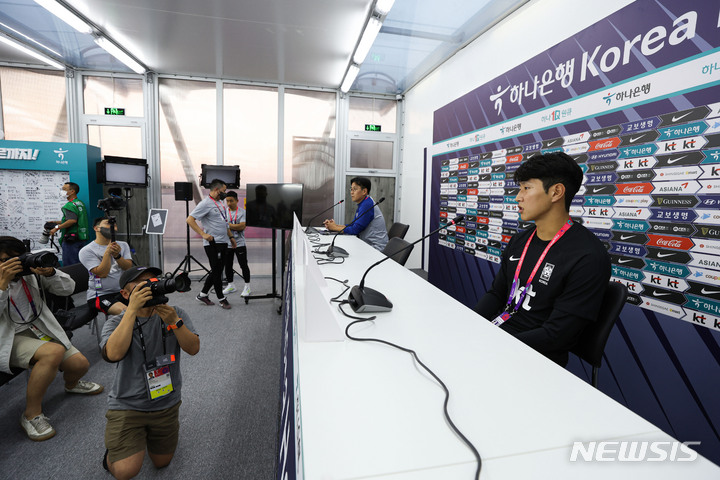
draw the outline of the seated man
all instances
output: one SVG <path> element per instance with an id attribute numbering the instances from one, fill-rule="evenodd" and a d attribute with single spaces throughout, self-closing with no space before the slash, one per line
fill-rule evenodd
<path id="1" fill-rule="evenodd" d="M 99 217 L 94 220 L 93 227 L 95 234 L 95 240 L 81 249 L 79 255 L 79 260 L 88 271 L 89 275 L 87 294 L 87 301 L 91 309 L 110 315 L 120 314 L 125 307 L 118 282 L 122 272 L 132 267 L 132 260 L 130 246 L 125 242 L 119 241 L 111 242 L 111 233 L 109 219 L 105 217 Z"/>
<path id="2" fill-rule="evenodd" d="M 72 344 L 44 301 L 39 289 L 41 284 L 44 290 L 59 295 L 71 295 L 76 283 L 66 274 L 52 267 L 34 268 L 29 269 L 36 275 L 22 275 L 24 269 L 18 257 L 25 252 L 25 245 L 15 237 L 1 236 L 0 241 L 0 370 L 11 374 L 10 367 L 26 369 L 32 367 L 28 381 L 26 399 L 26 408 L 19 421 L 31 440 L 40 441 L 53 437 L 56 432 L 42 412 L 42 401 L 48 387 L 59 370 L 63 372 L 66 393 L 99 394 L 104 390 L 101 385 L 80 379 L 88 370 L 89 362 Z"/>
<path id="3" fill-rule="evenodd" d="M 535 225 L 514 235 L 504 250 L 500 268 L 489 291 L 477 303 L 475 311 L 501 328 L 562 366 L 567 364 L 569 351 L 575 344 L 582 330 L 596 319 L 610 275 L 611 266 L 608 253 L 598 238 L 586 228 L 570 219 L 569 212 L 572 199 L 582 185 L 583 173 L 575 161 L 564 152 L 532 156 L 515 171 L 514 179 L 521 187 L 517 196 L 518 210 L 523 221 L 534 221 Z"/>
<path id="4" fill-rule="evenodd" d="M 328 230 L 357 236 L 378 250 L 382 251 L 388 243 L 388 236 L 385 221 L 379 206 L 373 206 L 375 202 L 369 195 L 371 187 L 371 183 L 369 179 L 365 177 L 356 177 L 351 180 L 351 200 L 358 205 L 354 219 L 358 219 L 347 226 L 336 224 L 333 219 L 324 220 L 324 225 Z M 373 207 L 373 212 L 364 213 Z"/>
<path id="5" fill-rule="evenodd" d="M 182 378 L 180 368 L 181 350 L 193 356 L 199 351 L 200 342 L 187 313 L 180 308 L 167 305 L 167 297 L 154 297 L 146 281 L 162 273 L 158 268 L 133 267 L 122 273 L 119 282 L 122 296 L 130 301 L 123 314 L 110 317 L 104 325 L 100 345 L 104 360 L 118 363 L 113 384 L 109 394 L 105 442 L 106 450 L 102 465 L 117 478 L 132 478 L 140 472 L 146 449 L 153 464 L 158 468 L 166 466 L 171 462 L 178 443 L 179 425 L 178 414 L 181 401 Z"/>

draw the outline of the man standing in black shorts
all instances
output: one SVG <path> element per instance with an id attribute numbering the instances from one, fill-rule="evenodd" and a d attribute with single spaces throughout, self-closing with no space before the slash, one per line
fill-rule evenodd
<path id="1" fill-rule="evenodd" d="M 180 368 L 181 351 L 193 355 L 199 352 L 200 342 L 187 313 L 178 307 L 172 307 L 154 297 L 147 281 L 163 273 L 159 268 L 133 267 L 122 273 L 119 281 L 122 296 L 129 302 L 123 314 L 110 317 L 104 325 L 100 345 L 104 360 L 119 363 L 109 395 L 105 441 L 106 451 L 102 465 L 117 478 L 132 478 L 140 472 L 146 449 L 153 464 L 160 469 L 171 462 L 178 443 L 179 426 L 178 415 L 181 399 L 182 378 Z"/>
<path id="2" fill-rule="evenodd" d="M 611 265 L 608 253 L 598 238 L 583 226 L 570 220 L 569 210 L 572 200 L 582 184 L 583 172 L 574 159 L 563 152 L 532 156 L 515 171 L 514 180 L 521 187 L 516 199 L 522 221 L 533 221 L 535 225 L 514 235 L 503 252 L 501 266 L 490 289 L 478 302 L 475 311 L 515 337 L 562 366 L 568 363 L 568 353 L 585 327 L 595 321 L 610 277 Z"/>
<path id="3" fill-rule="evenodd" d="M 236 256 L 241 270 L 245 285 L 243 290 L 241 296 L 245 297 L 251 295 L 250 284 L 250 271 L 248 265 L 247 254 L 247 250 L 244 233 L 246 226 L 246 211 L 238 205 L 238 200 L 237 193 L 233 191 L 228 191 L 226 201 L 228 209 L 228 217 L 229 227 L 235 240 L 236 248 L 228 248 L 225 257 L 225 274 L 228 284 L 223 291 L 224 295 L 238 291 L 233 282 L 234 277 L 233 260 Z"/>

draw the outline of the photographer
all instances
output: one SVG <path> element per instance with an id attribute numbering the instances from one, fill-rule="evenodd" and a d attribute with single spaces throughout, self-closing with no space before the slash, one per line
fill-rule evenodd
<path id="1" fill-rule="evenodd" d="M 105 441 L 106 451 L 102 465 L 117 478 L 133 478 L 141 469 L 146 450 L 154 465 L 159 468 L 167 466 L 172 459 L 178 442 L 179 427 L 178 414 L 181 401 L 182 378 L 180 368 L 181 351 L 194 355 L 199 352 L 200 342 L 187 313 L 181 309 L 157 302 L 166 302 L 168 298 L 155 296 L 147 281 L 162 273 L 158 268 L 133 267 L 122 273 L 119 281 L 122 296 L 130 301 L 123 315 L 111 316 L 104 325 L 100 347 L 105 360 L 119 363 L 109 395 Z"/>
<path id="2" fill-rule="evenodd" d="M 59 370 L 63 372 L 66 393 L 97 394 L 103 391 L 103 386 L 92 382 L 81 380 L 89 368 L 89 362 L 72 344 L 44 301 L 40 288 L 59 295 L 69 295 L 73 292 L 75 283 L 68 275 L 52 267 L 27 267 L 20 258 L 25 251 L 24 243 L 13 237 L 1 236 L 0 244 L 0 370 L 11 374 L 10 367 L 26 369 L 32 367 L 28 381 L 26 399 L 26 408 L 19 421 L 31 440 L 40 441 L 53 437 L 56 432 L 42 412 L 42 400 L 48 387 Z"/>
<path id="3" fill-rule="evenodd" d="M 57 226 L 49 232 L 53 235 L 60 230 L 64 230 L 60 237 L 60 241 L 62 249 L 62 261 L 65 266 L 79 263 L 78 253 L 85 245 L 88 238 L 88 219 L 87 210 L 83 202 L 76 197 L 79 192 L 79 187 L 76 183 L 68 182 L 62 186 L 61 196 L 68 201 L 62 208 L 63 215 Z"/>
<path id="4" fill-rule="evenodd" d="M 124 308 L 120 291 L 119 280 L 122 273 L 132 267 L 131 251 L 129 245 L 125 242 L 120 241 L 112 242 L 112 229 L 116 226 L 106 217 L 98 217 L 94 222 L 95 240 L 81 250 L 79 256 L 80 261 L 89 273 L 87 296 L 87 301 L 91 308 L 110 315 L 120 314 Z"/>

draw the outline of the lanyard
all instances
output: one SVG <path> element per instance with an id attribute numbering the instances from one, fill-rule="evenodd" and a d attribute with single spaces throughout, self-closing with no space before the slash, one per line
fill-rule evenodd
<path id="1" fill-rule="evenodd" d="M 519 283 L 519 277 L 522 265 L 531 242 L 537 230 L 533 231 L 524 248 L 517 265 L 512 284 L 505 311 L 509 311 L 512 308 L 513 313 L 517 311 L 519 307 L 522 303 L 536 273 L 550 248 L 566 233 L 573 224 L 570 218 L 557 233 L 545 248 L 535 265 L 527 281 L 525 288 L 520 295 L 520 297 L 513 309 L 512 302 Z"/>
<path id="2" fill-rule="evenodd" d="M 148 364 L 146 353 L 146 347 L 144 339 L 144 336 L 141 325 L 136 317 L 135 321 L 139 336 L 142 350 L 145 363 Z M 165 331 L 163 328 L 163 324 L 164 323 L 160 322 L 160 326 L 163 343 L 163 355 L 167 354 L 166 353 Z M 149 316 L 150 319 L 154 313 Z"/>
<path id="3" fill-rule="evenodd" d="M 211 198 L 226 223 L 227 223 L 228 220 L 224 213 L 224 208 L 219 205 L 215 200 L 213 197 L 208 197 Z"/>
<path id="4" fill-rule="evenodd" d="M 230 219 L 229 223 L 234 224 L 236 225 L 239 214 L 239 208 L 237 208 L 234 213 L 235 213 L 235 216 L 233 220 L 232 213 L 229 209 L 228 211 L 229 219 Z"/>
<path id="5" fill-rule="evenodd" d="M 22 285 L 25 293 L 30 305 L 34 315 L 37 319 L 38 313 L 35 304 L 29 289 L 24 279 L 21 279 Z M 18 307 L 12 298 L 13 297 L 9 297 L 9 302 L 11 302 L 21 319 L 23 323 L 26 323 L 25 319 Z"/>

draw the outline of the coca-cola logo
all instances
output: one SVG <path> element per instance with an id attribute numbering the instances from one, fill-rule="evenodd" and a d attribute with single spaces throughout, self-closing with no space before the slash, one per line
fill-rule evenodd
<path id="1" fill-rule="evenodd" d="M 600 142 L 595 145 L 596 148 L 599 149 L 608 148 L 612 147 L 614 142 L 612 141 L 606 141 L 604 142 Z"/>
<path id="2" fill-rule="evenodd" d="M 657 244 L 661 246 L 665 246 L 671 248 L 681 248 L 683 243 L 677 240 L 669 240 L 661 238 L 657 240 Z"/>
<path id="3" fill-rule="evenodd" d="M 646 188 L 642 185 L 635 185 L 637 186 L 633 186 L 623 187 L 622 192 L 623 193 L 627 194 L 634 193 L 644 193 Z"/>

